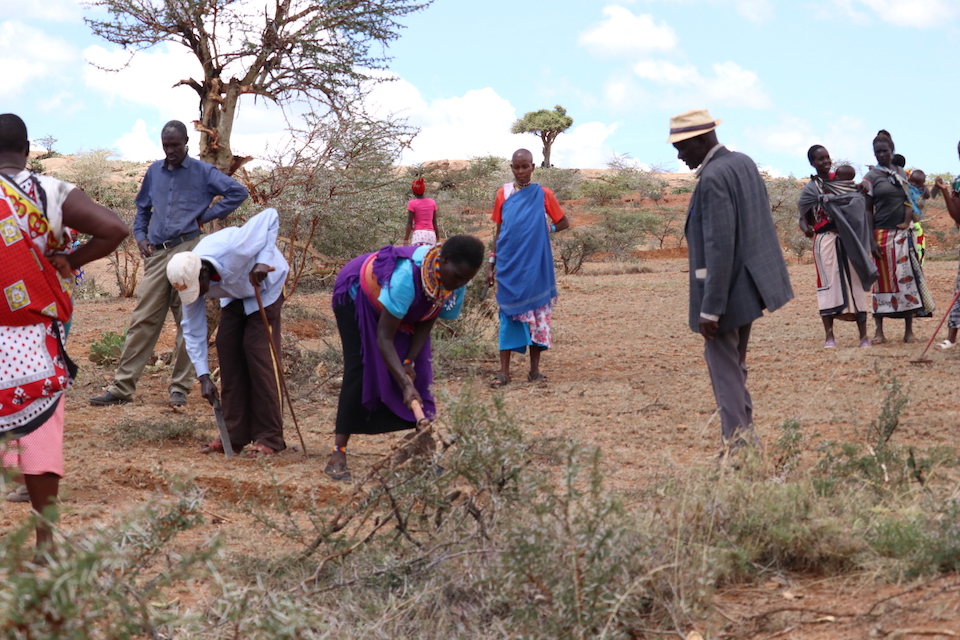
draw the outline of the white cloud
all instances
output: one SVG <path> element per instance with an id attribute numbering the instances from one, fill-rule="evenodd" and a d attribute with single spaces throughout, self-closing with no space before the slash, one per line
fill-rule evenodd
<path id="1" fill-rule="evenodd" d="M 641 78 L 662 84 L 673 85 L 693 85 L 702 83 L 702 78 L 694 66 L 690 64 L 679 65 L 666 61 L 650 61 L 640 61 L 632 66 L 634 73 Z"/>
<path id="2" fill-rule="evenodd" d="M 677 37 L 673 29 L 664 22 L 656 23 L 653 17 L 648 14 L 636 15 L 626 8 L 616 5 L 610 5 L 602 9 L 605 19 L 588 30 L 580 34 L 578 43 L 596 55 L 614 57 L 631 57 L 658 51 L 670 51 L 676 47 Z"/>
<path id="3" fill-rule="evenodd" d="M 172 87 L 179 80 L 203 74 L 198 60 L 183 48 L 167 43 L 163 43 L 148 51 L 139 52 L 131 58 L 131 54 L 120 49 L 108 50 L 98 45 L 91 46 L 84 50 L 84 58 L 91 63 L 84 66 L 83 79 L 88 87 L 103 94 L 109 104 L 115 101 L 151 106 L 158 110 L 162 120 L 177 119 L 187 122 L 197 118 L 199 113 L 199 97 L 193 89 L 185 86 Z"/>
<path id="4" fill-rule="evenodd" d="M 782 118 L 780 122 L 772 125 L 749 127 L 745 129 L 745 135 L 764 150 L 779 153 L 784 153 L 792 156 L 805 157 L 806 151 L 812 144 L 820 144 L 811 124 L 805 120 L 788 114 Z"/>
<path id="5" fill-rule="evenodd" d="M 604 168 L 613 154 L 612 150 L 606 143 L 607 139 L 615 132 L 618 127 L 616 123 L 608 125 L 600 122 L 588 122 L 574 127 L 561 135 L 557 138 L 551 151 L 551 163 L 559 167 L 568 168 Z"/>
<path id="6" fill-rule="evenodd" d="M 863 121 L 856 117 L 825 114 L 823 118 L 829 124 L 819 130 L 807 120 L 788 114 L 781 117 L 780 122 L 770 125 L 747 127 L 744 134 L 759 148 L 769 152 L 786 154 L 797 159 L 797 165 L 803 168 L 800 173 L 806 172 L 808 164 L 806 155 L 808 148 L 816 144 L 822 144 L 828 149 L 834 161 L 847 161 L 859 167 L 855 159 L 870 161 L 864 155 L 869 152 L 869 146 L 864 147 L 864 140 L 869 140 L 870 136 Z"/>
<path id="7" fill-rule="evenodd" d="M 88 87 L 102 94 L 108 103 L 117 102 L 141 105 L 153 108 L 149 127 L 144 120 L 139 120 L 115 144 L 124 159 L 137 160 L 159 159 L 162 155 L 159 145 L 159 130 L 166 121 L 176 119 L 187 124 L 191 147 L 195 154 L 200 136 L 193 129 L 192 122 L 199 118 L 199 95 L 189 86 L 172 86 L 182 79 L 203 77 L 197 59 L 181 47 L 170 44 L 162 44 L 149 51 L 137 53 L 131 60 L 129 53 L 120 50 L 110 51 L 98 46 L 87 47 L 85 57 L 92 62 L 84 71 L 84 79 Z M 235 154 L 261 158 L 288 138 L 286 134 L 288 115 L 295 125 L 303 121 L 297 108 L 289 108 L 287 116 L 279 106 L 262 98 L 242 96 L 237 109 L 230 145 Z M 122 70 L 114 72 L 97 67 Z"/>
<path id="8" fill-rule="evenodd" d="M 413 142 L 411 150 L 405 152 L 402 162 L 410 164 L 443 159 L 464 159 L 487 155 L 506 157 L 519 147 L 530 147 L 538 164 L 542 160 L 540 140 L 531 134 L 517 135 L 510 133 L 511 124 L 519 117 L 518 110 L 508 101 L 491 88 L 467 91 L 465 95 L 426 101 L 412 83 L 400 79 L 379 85 L 373 91 L 369 104 L 379 116 L 394 114 L 407 118 L 410 124 L 420 128 L 420 132 Z M 597 122 L 575 123 L 572 129 L 558 137 L 553 149 L 552 164 L 568 167 L 603 167 L 612 152 L 604 143 L 617 127 Z"/>
<path id="9" fill-rule="evenodd" d="M 838 0 L 837 8 L 856 21 L 863 22 L 866 16 L 862 9 L 872 11 L 881 20 L 895 25 L 922 28 L 928 28 L 946 25 L 960 13 L 960 7 L 955 0 Z"/>
<path id="10" fill-rule="evenodd" d="M 711 64 L 712 75 L 704 75 L 692 64 L 681 64 L 660 60 L 648 60 L 635 63 L 632 68 L 635 75 L 642 80 L 664 88 L 656 92 L 657 106 L 672 107 L 696 105 L 738 107 L 766 109 L 771 106 L 771 99 L 755 72 L 746 69 L 731 61 Z M 608 84 L 607 93 L 612 106 L 627 107 L 637 99 L 631 95 L 640 89 L 632 89 L 628 80 L 621 79 Z"/>
<path id="11" fill-rule="evenodd" d="M 759 109 L 768 108 L 771 104 L 771 99 L 762 86 L 758 76 L 755 72 L 745 69 L 732 61 L 713 64 L 714 77 L 705 79 L 701 85 L 704 96 L 707 102 L 731 106 L 741 106 Z"/>
<path id="12" fill-rule="evenodd" d="M 160 130 L 158 125 L 149 130 L 144 120 L 138 118 L 131 131 L 124 134 L 114 142 L 113 147 L 123 159 L 134 161 L 150 161 L 162 159 L 164 155 L 162 149 L 158 143 Z"/>
<path id="13" fill-rule="evenodd" d="M 0 15 L 15 15 L 19 18 L 25 20 L 37 19 L 45 21 L 64 22 L 79 22 L 82 17 L 82 6 L 80 0 L 35 0 L 26 2 L 22 0 L 0 0 Z"/>
<path id="14" fill-rule="evenodd" d="M 652 97 L 633 77 L 623 74 L 612 76 L 603 86 L 603 93 L 606 104 L 614 111 L 636 110 L 640 107 L 651 103 Z"/>
<path id="15" fill-rule="evenodd" d="M 43 31 L 16 21 L 2 21 L 0 25 L 0 69 L 4 69 L 4 92 L 17 92 L 32 82 L 49 83 L 52 78 L 57 78 L 74 68 L 77 55 L 75 48 L 64 40 L 51 36 Z"/>
<path id="16" fill-rule="evenodd" d="M 735 4 L 737 12 L 743 17 L 753 22 L 760 23 L 769 21 L 773 16 L 773 6 L 770 0 L 737 0 Z"/>
<path id="17" fill-rule="evenodd" d="M 662 2 L 670 2 L 676 4 L 694 4 L 700 2 L 707 2 L 713 5 L 733 5 L 734 10 L 742 17 L 752 22 L 759 23 L 767 22 L 773 18 L 774 10 L 774 3 L 770 0 L 658 0 Z M 852 0 L 838 0 L 841 2 L 848 2 Z M 656 0 L 646 0 L 653 3 Z M 633 0 L 624 0 L 630 2 Z"/>

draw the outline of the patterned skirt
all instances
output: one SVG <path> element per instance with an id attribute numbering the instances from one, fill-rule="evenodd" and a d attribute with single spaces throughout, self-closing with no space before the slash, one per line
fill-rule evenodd
<path id="1" fill-rule="evenodd" d="M 875 236 L 881 252 L 881 257 L 877 262 L 879 277 L 873 288 L 872 304 L 875 317 L 901 318 L 913 316 L 928 317 L 933 313 L 935 306 L 923 275 L 913 229 L 875 229 Z"/>

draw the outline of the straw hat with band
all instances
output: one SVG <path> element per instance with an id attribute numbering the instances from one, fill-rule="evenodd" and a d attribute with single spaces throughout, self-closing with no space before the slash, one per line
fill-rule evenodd
<path id="1" fill-rule="evenodd" d="M 694 109 L 670 118 L 670 134 L 668 138 L 668 143 L 675 143 L 704 134 L 715 129 L 721 124 L 722 120 L 713 118 L 706 109 Z"/>

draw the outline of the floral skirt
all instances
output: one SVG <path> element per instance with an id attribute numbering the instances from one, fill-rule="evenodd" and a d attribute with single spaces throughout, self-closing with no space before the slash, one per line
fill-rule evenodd
<path id="1" fill-rule="evenodd" d="M 527 346 L 533 345 L 543 349 L 549 349 L 552 345 L 551 321 L 552 317 L 552 302 L 535 309 L 518 315 L 508 316 L 501 311 L 500 316 L 499 347 L 501 351 L 512 350 L 524 354 Z"/>
<path id="2" fill-rule="evenodd" d="M 411 235 L 410 245 L 437 245 L 437 237 L 435 232 L 431 229 L 422 229 L 420 230 L 414 230 Z"/>

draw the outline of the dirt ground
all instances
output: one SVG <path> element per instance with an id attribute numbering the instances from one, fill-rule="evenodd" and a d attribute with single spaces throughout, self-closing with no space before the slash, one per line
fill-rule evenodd
<path id="1" fill-rule="evenodd" d="M 454 392 L 464 384 L 478 384 L 487 394 L 503 393 L 508 409 L 518 417 L 528 438 L 575 439 L 602 448 L 609 487 L 637 506 L 640 490 L 665 477 L 712 464 L 718 451 L 719 425 L 699 337 L 686 328 L 687 284 L 686 259 L 674 251 L 661 256 L 648 253 L 642 263 L 650 272 L 610 275 L 610 264 L 590 264 L 585 274 L 560 278 L 560 300 L 554 314 L 555 348 L 543 355 L 542 368 L 551 378 L 545 386 L 523 383 L 526 361 L 515 361 L 514 382 L 501 391 L 487 390 L 486 381 L 497 369 L 496 361 L 474 363 L 473 373 L 439 379 L 437 389 Z M 87 362 L 88 346 L 106 330 L 122 331 L 129 319 L 134 300 L 108 298 L 77 303 L 68 349 L 83 368 L 77 384 L 68 394 L 62 527 L 68 531 L 109 525 L 113 515 L 148 501 L 164 490 L 166 474 L 187 474 L 208 491 L 208 524 L 187 534 L 197 540 L 219 533 L 230 547 L 254 552 L 263 538 L 231 507 L 267 488 L 272 475 L 293 495 L 311 492 L 333 500 L 349 489 L 321 473 L 331 442 L 337 395 L 333 384 L 303 393 L 295 406 L 310 456 L 291 450 L 267 462 L 200 455 L 199 443 L 117 446 L 112 439 L 118 425 L 193 417 L 209 425 L 209 437 L 215 436 L 214 416 L 195 388 L 182 410 L 167 406 L 168 369 L 162 365 L 148 368 L 133 404 L 95 409 L 86 399 L 100 392 L 112 374 Z M 758 430 L 768 441 L 776 438 L 778 424 L 798 419 L 806 432 L 828 440 L 863 441 L 864 427 L 877 415 L 883 395 L 876 370 L 895 372 L 912 398 L 896 436 L 901 444 L 956 446 L 958 407 L 953 393 L 960 375 L 960 351 L 931 351 L 933 366 L 913 367 L 907 361 L 918 355 L 951 301 L 957 266 L 955 261 L 927 262 L 926 272 L 938 307 L 935 318 L 915 322 L 920 344 L 893 343 L 858 349 L 854 323 L 837 323 L 838 349 L 824 351 L 822 328 L 816 309 L 814 267 L 789 261 L 796 298 L 782 310 L 755 323 L 748 360 Z M 807 640 L 847 640 L 878 637 L 955 638 L 960 627 L 958 576 L 949 575 L 919 583 L 890 585 L 865 574 L 828 579 L 787 574 L 763 583 L 735 586 L 718 594 L 711 638 L 793 638 Z M 378 459 L 400 436 L 358 436 L 350 444 L 355 475 Z M 27 515 L 27 505 L 1 503 L 0 532 L 8 529 Z M 295 304 L 329 315 L 329 294 L 296 295 Z M 169 321 L 157 351 L 171 351 L 175 329 Z M 286 329 L 314 340 L 316 331 L 291 321 Z M 300 446 L 291 421 L 287 420 L 287 444 Z M 330 321 L 320 337 L 339 346 Z M 899 338 L 903 323 L 890 321 L 887 336 Z M 876 607 L 868 623 L 861 615 L 887 596 L 893 599 Z"/>

